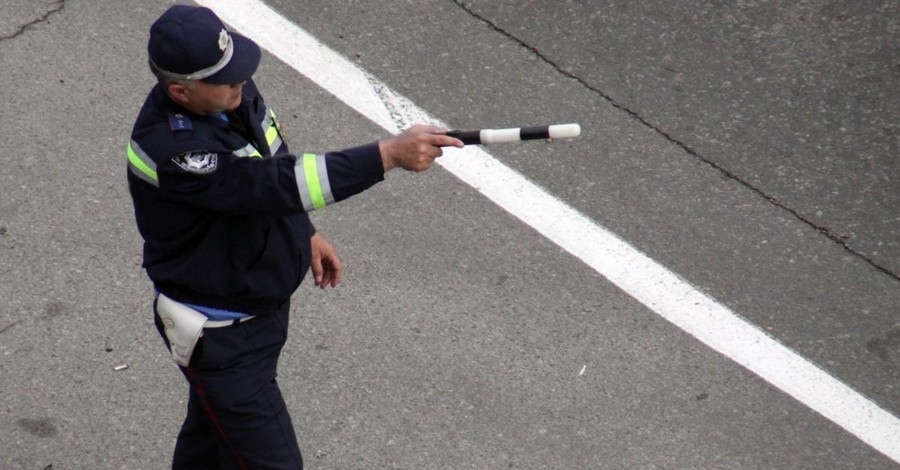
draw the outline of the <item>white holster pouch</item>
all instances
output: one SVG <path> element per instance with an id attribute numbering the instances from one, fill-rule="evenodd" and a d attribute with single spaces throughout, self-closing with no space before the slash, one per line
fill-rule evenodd
<path id="1" fill-rule="evenodd" d="M 157 312 L 163 322 L 165 334 L 169 342 L 172 355 L 176 363 L 182 366 L 187 367 L 195 347 L 203 332 L 204 325 L 208 319 L 205 315 L 185 305 L 175 301 L 160 293 L 157 300 Z"/>

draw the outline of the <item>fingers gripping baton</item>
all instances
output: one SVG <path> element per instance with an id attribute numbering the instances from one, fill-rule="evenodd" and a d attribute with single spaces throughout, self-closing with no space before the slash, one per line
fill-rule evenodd
<path id="1" fill-rule="evenodd" d="M 581 134 L 580 124 L 572 123 L 545 126 L 518 128 L 473 130 L 469 131 L 455 130 L 448 131 L 446 135 L 460 139 L 466 145 L 481 145 L 529 140 L 544 139 L 575 138 Z"/>

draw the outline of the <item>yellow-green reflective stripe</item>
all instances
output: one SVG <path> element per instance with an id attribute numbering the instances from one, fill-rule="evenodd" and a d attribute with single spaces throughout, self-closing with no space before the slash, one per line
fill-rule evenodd
<path id="1" fill-rule="evenodd" d="M 281 133 L 281 129 L 278 127 L 274 110 L 268 108 L 262 123 L 262 128 L 263 128 L 267 143 L 272 154 L 277 154 L 283 143 L 283 136 Z"/>
<path id="2" fill-rule="evenodd" d="M 150 178 L 148 181 L 153 183 L 158 184 L 158 174 L 156 170 L 148 165 L 137 153 L 132 146 L 133 142 L 129 142 L 127 149 L 128 160 L 132 167 L 139 171 L 138 176 L 147 176 L 144 179 Z"/>
<path id="3" fill-rule="evenodd" d="M 273 125 L 266 130 L 265 135 L 268 144 L 270 148 L 278 136 L 278 132 L 276 127 Z"/>
<path id="4" fill-rule="evenodd" d="M 283 143 L 283 141 L 280 136 L 280 134 L 275 137 L 276 138 L 272 141 L 274 142 L 269 143 L 270 150 L 273 155 L 277 154 Z"/>
<path id="5" fill-rule="evenodd" d="M 303 209 L 307 212 L 321 208 L 336 202 L 332 192 L 328 174 L 325 155 L 308 153 L 297 157 L 294 169 L 296 182 Z"/>
<path id="6" fill-rule="evenodd" d="M 324 208 L 326 204 L 318 174 L 317 163 L 317 155 L 308 153 L 303 155 L 303 168 L 309 193 L 313 207 L 316 209 Z"/>
<path id="7" fill-rule="evenodd" d="M 261 157 L 260 152 L 252 144 L 248 143 L 245 147 L 238 149 L 232 151 L 233 154 L 239 157 Z"/>

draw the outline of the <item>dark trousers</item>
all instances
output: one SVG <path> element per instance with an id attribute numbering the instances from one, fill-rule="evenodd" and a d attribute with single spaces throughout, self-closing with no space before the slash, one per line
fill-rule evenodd
<path id="1" fill-rule="evenodd" d="M 302 459 L 288 411 L 276 381 L 277 361 L 287 336 L 289 301 L 283 308 L 231 326 L 205 329 L 188 367 L 181 369 L 189 384 L 189 398 L 186 417 L 177 439 L 172 466 L 173 470 L 190 469 L 303 469 Z M 165 339 L 158 313 L 155 317 L 157 328 Z"/>

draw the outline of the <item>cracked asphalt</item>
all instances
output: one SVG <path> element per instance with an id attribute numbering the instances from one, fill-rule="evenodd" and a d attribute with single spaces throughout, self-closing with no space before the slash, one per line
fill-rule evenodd
<path id="1" fill-rule="evenodd" d="M 50 2 L 42 2 L 22 0 L 10 0 L 4 3 L 4 16 L 0 21 L 0 40 L 12 39 L 23 33 L 30 27 L 45 22 L 52 15 L 62 10 L 65 5 L 65 0 L 61 0 Z"/>
<path id="2" fill-rule="evenodd" d="M 590 217 L 890 412 L 900 415 L 900 160 L 900 86 L 900 4 L 892 1 L 720 2 L 488 0 L 270 0 L 269 5 L 440 119 L 462 129 L 580 122 L 584 133 L 579 140 L 490 147 L 492 155 Z M 365 194 L 313 215 L 316 226 L 338 246 L 348 270 L 342 287 L 324 294 L 304 284 L 295 296 L 290 336 L 279 375 L 309 468 L 847 468 L 899 468 L 897 463 L 668 323 L 442 169 L 419 175 L 395 174 Z M 140 246 L 125 185 L 124 146 L 135 115 L 152 81 L 145 63 L 146 30 L 171 1 L 106 0 L 6 1 L 0 5 L 0 98 L 6 104 L 0 120 L 0 397 L 0 469 L 166 468 L 185 402 L 184 384 L 151 325 L 150 286 L 140 267 Z M 266 53 L 256 80 L 285 122 L 292 149 L 318 151 L 364 143 L 384 132 Z"/>
<path id="3" fill-rule="evenodd" d="M 900 67 L 896 54 L 900 41 L 897 31 L 900 6 L 890 2 L 851 5 L 839 2 L 822 10 L 819 17 L 815 9 L 804 5 L 781 5 L 774 14 L 761 4 L 735 9 L 734 13 L 755 27 L 754 39 L 775 33 L 764 29 L 773 25 L 784 27 L 772 17 L 787 16 L 786 21 L 811 21 L 819 28 L 834 27 L 840 35 L 831 40 L 847 43 L 824 48 L 818 55 L 835 54 L 828 66 L 853 67 L 856 55 L 865 56 L 868 73 L 856 78 L 878 83 L 879 87 L 859 92 L 866 86 L 850 82 L 837 93 L 852 92 L 867 100 L 868 121 L 854 123 L 858 129 L 874 126 L 875 137 L 861 133 L 845 138 L 845 149 L 830 149 L 812 142 L 815 149 L 798 156 L 820 164 L 834 155 L 850 162 L 855 158 L 869 160 L 870 177 L 879 183 L 856 198 L 847 214 L 836 214 L 834 219 L 825 218 L 816 193 L 804 198 L 803 189 L 787 181 L 788 193 L 780 196 L 776 185 L 735 168 L 731 156 L 699 151 L 698 133 L 683 132 L 679 125 L 661 120 L 653 123 L 645 116 L 658 113 L 652 104 L 625 99 L 621 102 L 613 95 L 616 85 L 606 83 L 603 72 L 585 66 L 587 53 L 550 55 L 541 51 L 588 50 L 588 44 L 567 44 L 574 38 L 588 38 L 596 44 L 609 44 L 590 32 L 601 33 L 613 15 L 604 17 L 604 10 L 618 8 L 624 17 L 632 17 L 642 29 L 639 34 L 649 43 L 667 35 L 677 40 L 688 34 L 678 22 L 700 25 L 718 16 L 714 9 L 698 10 L 693 4 L 669 16 L 666 2 L 642 2 L 636 15 L 624 4 L 590 5 L 590 22 L 581 21 L 578 15 L 583 6 L 576 2 L 557 4 L 529 2 L 523 9 L 518 2 L 486 2 L 453 0 L 465 11 L 522 46 L 555 68 L 561 75 L 572 78 L 682 149 L 688 154 L 706 163 L 818 231 L 856 256 L 896 279 L 900 279 L 900 220 L 897 213 L 900 136 L 897 129 L 900 116 L 888 90 L 896 88 Z M 684 93 L 688 62 L 678 63 L 672 51 L 652 67 L 676 76 L 668 84 L 648 77 L 639 77 L 623 84 L 626 89 L 673 85 L 676 93 Z M 756 47 L 760 57 L 727 57 L 728 51 L 712 47 L 713 56 L 707 62 L 724 61 L 750 76 L 757 65 L 750 60 L 763 58 L 774 43 L 760 40 L 742 47 Z M 860 189 L 840 171 L 825 181 L 831 190 L 844 195 L 858 193 Z M 824 131 L 804 121 L 809 118 L 808 110 L 796 110 L 794 120 L 799 134 Z M 777 160 L 756 163 L 759 167 L 779 165 L 779 155 L 760 154 L 753 141 L 743 143 L 757 158 Z M 827 101 L 818 112 L 837 116 L 836 122 L 849 111 L 859 113 L 857 107 L 842 109 Z M 811 80 L 810 88 L 827 89 L 838 74 L 823 74 Z M 782 34 L 781 41 L 807 42 L 809 32 L 801 30 Z M 745 88 L 742 96 L 732 98 L 738 105 L 749 104 Z M 807 134 L 803 142 L 816 139 L 831 141 L 829 136 Z M 722 126 L 737 127 L 742 116 L 738 114 Z M 590 61 L 615 55 L 607 51 L 598 51 Z M 554 23 L 577 27 L 561 31 L 554 30 Z M 713 46 L 723 38 L 710 35 L 706 40 Z M 798 174 L 806 169 L 795 162 L 791 171 Z M 864 149 L 861 156 L 847 151 L 854 148 Z M 616 27 L 609 33 L 621 37 L 622 31 Z M 825 92 L 809 99 L 829 99 Z M 763 95 L 763 101 L 779 99 Z M 764 82 L 766 78 L 756 76 L 755 81 Z M 823 125 L 834 124 L 827 117 Z M 849 132 L 846 127 L 839 127 L 840 132 Z"/>

